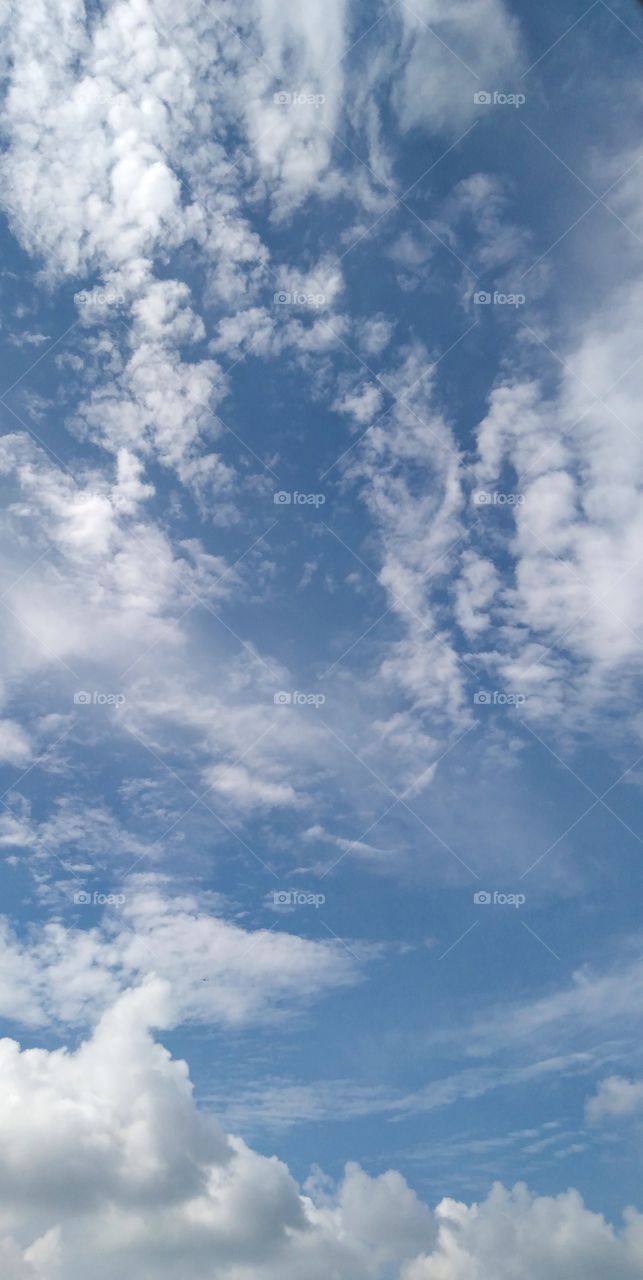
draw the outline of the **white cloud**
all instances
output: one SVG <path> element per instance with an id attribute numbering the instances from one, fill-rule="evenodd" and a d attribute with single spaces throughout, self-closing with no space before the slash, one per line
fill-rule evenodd
<path id="1" fill-rule="evenodd" d="M 575 971 L 567 983 L 531 1000 L 491 1005 L 474 1018 L 467 1030 L 467 1048 L 483 1056 L 509 1045 L 516 1047 L 530 1045 L 530 1050 L 558 1052 L 560 1047 L 587 1043 L 593 1053 L 605 1040 L 608 1026 L 616 1035 L 628 1033 L 633 1025 L 639 1023 L 643 988 L 643 971 L 638 959 L 633 958 L 633 951 L 641 946 L 635 938 L 624 950 L 620 960 L 602 969 L 585 965 Z M 455 1031 L 451 1035 L 459 1038 L 459 1033 Z"/>
<path id="2" fill-rule="evenodd" d="M 344 0 L 311 0 L 306 6 L 285 8 L 276 0 L 257 0 L 256 13 L 262 48 L 262 57 L 248 73 L 242 89 L 248 135 L 263 176 L 269 185 L 270 197 L 277 216 L 283 216 L 299 206 L 312 191 L 326 198 L 338 190 L 337 178 L 329 169 L 333 144 L 332 135 L 342 108 L 343 86 L 342 57 L 349 42 L 347 38 L 347 7 Z M 288 101 L 274 102 L 275 91 L 287 95 Z M 316 98 L 317 102 L 302 101 L 297 95 Z"/>
<path id="3" fill-rule="evenodd" d="M 8 505 L 15 533 L 3 573 L 7 613 L 5 637 L 7 673 L 22 674 L 41 667 L 58 672 L 62 663 L 72 675 L 76 658 L 119 665 L 122 671 L 152 644 L 163 639 L 170 648 L 180 640 L 180 633 L 167 628 L 163 618 L 191 598 L 183 586 L 197 580 L 200 597 L 212 590 L 185 557 L 175 557 L 167 535 L 142 516 L 139 505 L 153 490 L 142 481 L 140 464 L 125 450 L 119 449 L 114 479 L 93 473 L 75 483 L 24 436 L 8 435 L 1 440 L 0 471 L 11 478 L 14 501 Z M 227 577 L 226 587 L 235 580 Z"/>
<path id="4" fill-rule="evenodd" d="M 3 120 L 7 144 L 2 163 L 10 225 L 23 247 L 44 261 L 50 278 L 103 276 L 100 285 L 79 291 L 78 336 L 116 319 L 108 339 L 103 331 L 100 351 L 109 355 L 106 377 L 89 369 L 98 384 L 76 419 L 106 449 L 155 450 L 163 464 L 179 468 L 186 484 L 192 479 L 190 465 L 203 437 L 218 434 L 212 415 L 214 385 L 219 399 L 225 390 L 217 364 L 210 360 L 188 361 L 179 356 L 178 345 L 203 339 L 203 323 L 190 306 L 191 292 L 183 281 L 154 279 L 152 263 L 189 241 L 197 245 L 205 264 L 206 294 L 235 304 L 249 292 L 268 255 L 240 212 L 237 189 L 242 179 L 213 138 L 212 116 L 232 109 L 228 96 L 233 63 L 221 57 L 220 39 L 225 42 L 225 25 L 194 5 L 190 24 L 183 25 L 164 1 L 120 0 L 87 24 L 81 3 L 61 9 L 47 0 L 37 0 L 29 14 L 12 4 L 7 36 L 11 64 Z M 120 361 L 121 321 L 129 322 L 130 354 Z M 220 65 L 221 76 L 209 75 L 213 61 Z"/>
<path id="5" fill-rule="evenodd" d="M 442 724 L 464 725 L 468 719 L 464 703 L 464 668 L 448 630 L 448 619 L 436 606 L 437 589 L 453 566 L 452 550 L 461 539 L 462 492 L 459 455 L 449 426 L 433 406 L 432 363 L 428 352 L 419 343 L 405 351 L 401 360 L 382 373 L 382 383 L 397 402 L 363 437 L 357 452 L 348 456 L 346 471 L 349 478 L 361 482 L 361 493 L 379 539 L 381 561 L 377 576 L 387 595 L 390 612 L 403 623 L 403 635 L 384 650 L 379 672 L 385 684 L 399 687 L 419 711 L 430 709 Z"/>
<path id="6" fill-rule="evenodd" d="M 569 339 L 558 399 L 551 404 L 530 383 L 505 384 L 493 394 L 489 414 L 480 430 L 480 458 L 475 481 L 494 489 L 507 462 L 518 477 L 508 485 L 522 496 L 515 508 L 514 585 L 504 596 L 509 607 L 499 666 L 527 696 L 526 712 L 559 714 L 563 706 L 571 724 L 618 700 L 626 706 L 643 636 L 640 548 L 643 531 L 640 496 L 643 483 L 643 449 L 634 427 L 641 380 L 636 342 L 640 339 L 641 280 L 621 288 L 584 322 L 578 336 Z M 561 658 L 560 639 L 563 664 L 568 673 L 568 685 L 551 682 Z"/>
<path id="7" fill-rule="evenodd" d="M 535 1197 L 519 1184 L 510 1192 L 497 1185 L 485 1202 L 470 1206 L 446 1199 L 437 1207 L 438 1243 L 434 1252 L 407 1265 L 402 1272 L 402 1280 L 473 1280 L 491 1274 L 499 1280 L 510 1280 L 517 1275 L 529 1280 L 599 1280 L 608 1274 L 620 1280 L 633 1280 L 641 1266 L 643 1220 L 631 1211 L 627 1216 L 623 1233 L 620 1238 L 600 1215 L 587 1210 L 577 1192 L 569 1191 L 557 1197 Z"/>
<path id="8" fill-rule="evenodd" d="M 595 1095 L 587 1100 L 586 1107 L 587 1120 L 591 1123 L 597 1123 L 609 1117 L 618 1118 L 631 1115 L 643 1107 L 643 1081 L 631 1081 L 619 1076 L 611 1076 L 601 1081 Z"/>
<path id="9" fill-rule="evenodd" d="M 330 843 L 346 854 L 352 854 L 357 857 L 362 857 L 376 859 L 390 859 L 394 854 L 394 850 L 378 848 L 367 842 L 357 839 L 350 839 L 336 835 L 326 830 L 320 824 L 316 824 L 304 831 L 302 838 L 308 843 Z"/>
<path id="10" fill-rule="evenodd" d="M 21 1049 L 12 1039 L 0 1042 L 4 1086 L 0 1099 L 0 1182 L 4 1205 L 0 1254 L 14 1280 L 79 1280 L 88 1273 L 105 1280 L 119 1272 L 137 1280 L 200 1280 L 209 1273 L 221 1280 L 288 1280 L 305 1275 L 315 1280 L 472 1280 L 485 1273 L 509 1280 L 518 1273 L 526 1280 L 604 1280 L 635 1280 L 643 1262 L 643 1218 L 629 1210 L 620 1234 L 587 1208 L 574 1190 L 554 1198 L 533 1196 L 521 1184 L 510 1191 L 496 1185 L 486 1200 L 471 1206 L 444 1199 L 432 1213 L 394 1169 L 372 1178 L 356 1164 L 348 1164 L 337 1187 L 316 1169 L 301 1192 L 281 1161 L 257 1154 L 238 1138 L 226 1136 L 213 1118 L 196 1107 L 187 1068 L 150 1036 L 149 1026 L 166 1027 L 172 1019 L 171 988 L 155 979 L 123 995 L 104 1015 L 90 1038 L 76 1049 Z"/>
<path id="11" fill-rule="evenodd" d="M 527 233 L 512 223 L 509 214 L 509 187 L 494 175 L 478 172 L 458 182 L 445 202 L 440 218 L 440 230 L 444 239 L 452 243 L 464 222 L 467 228 L 467 258 L 470 263 L 476 262 L 482 272 L 493 273 L 492 278 L 498 286 L 507 284 L 507 292 L 521 292 L 520 288 L 513 288 L 521 270 L 533 264 L 533 250 L 530 262 L 526 258 L 525 253 L 529 240 Z M 530 276 L 528 288 L 530 300 L 534 300 L 537 276 L 535 272 Z M 514 276 L 508 274 L 509 264 L 513 264 Z M 516 259 L 521 259 L 520 266 L 516 272 Z"/>
<path id="12" fill-rule="evenodd" d="M 360 980 L 360 969 L 353 953 L 326 938 L 318 941 L 271 929 L 247 930 L 222 918 L 214 907 L 209 911 L 189 895 L 169 897 L 168 889 L 154 879 L 131 878 L 121 887 L 126 901 L 110 911 L 94 928 L 73 928 L 53 919 L 26 943 L 17 938 L 5 920 L 0 947 L 0 1012 L 15 1021 L 36 1026 L 49 1022 L 91 1025 L 120 991 L 153 973 L 172 983 L 176 1020 L 238 1026 L 253 1022 L 277 1021 L 304 1010 L 310 1001 Z M 66 882 L 67 893 L 77 893 L 83 883 L 78 878 Z M 101 910 L 81 902 L 76 909 L 82 913 Z"/>
<path id="13" fill-rule="evenodd" d="M 26 764 L 31 757 L 32 748 L 28 737 L 25 731 L 16 721 L 3 718 L 0 722 L 0 762 L 18 765 Z"/>
<path id="14" fill-rule="evenodd" d="M 5 109 L 5 125 L 10 144 L 3 161 L 12 225 L 31 252 L 46 253 L 49 272 L 81 272 L 97 262 L 118 265 L 151 250 L 161 237 L 176 241 L 182 236 L 179 185 L 162 152 L 180 133 L 191 104 L 191 87 L 179 49 L 159 42 L 146 4 L 115 4 L 97 24 L 93 38 L 86 32 L 82 4 L 70 4 L 63 10 L 45 0 L 37 0 L 27 16 L 16 4 L 9 27 L 13 72 Z M 169 92 L 174 106 L 172 122 L 162 97 Z M 33 119 L 41 119 L 38 146 L 34 145 Z M 52 182 L 59 196 L 52 200 Z"/>
<path id="15" fill-rule="evenodd" d="M 125 995 L 105 1015 L 90 1039 L 77 1050 L 27 1050 L 6 1039 L 0 1045 L 5 1087 L 0 1105 L 0 1181 L 6 1206 L 3 1218 L 4 1249 L 41 1280 L 75 1280 L 90 1269 L 100 1279 L 123 1269 L 135 1279 L 198 1280 L 212 1264 L 225 1280 L 305 1274 L 315 1278 L 329 1274 L 369 1280 L 432 1240 L 431 1216 L 396 1173 L 374 1180 L 352 1165 L 336 1195 L 301 1196 L 283 1163 L 255 1154 L 241 1140 L 225 1137 L 213 1119 L 195 1109 L 187 1068 L 149 1037 L 148 1025 L 166 1025 L 172 1011 L 168 987 L 155 981 Z M 43 1141 L 51 1158 L 42 1160 Z"/>
<path id="16" fill-rule="evenodd" d="M 247 768 L 241 765 L 223 766 L 214 767 L 207 771 L 206 779 L 214 791 L 227 798 L 232 798 L 239 803 L 242 808 L 286 806 L 290 806 L 297 803 L 297 796 L 295 790 L 289 783 L 253 776 Z"/>
<path id="17" fill-rule="evenodd" d="M 364 425 L 373 421 L 382 406 L 382 397 L 380 389 L 372 382 L 364 382 L 356 387 L 352 392 L 348 392 L 332 405 L 334 410 L 351 416 L 358 425 Z"/>
<path id="18" fill-rule="evenodd" d="M 462 130 L 475 115 L 474 93 L 481 89 L 506 91 L 518 70 L 519 39 L 517 23 L 502 0 L 419 0 L 411 6 L 401 5 L 403 28 L 402 53 L 405 65 L 395 87 L 393 100 L 403 129 L 424 125 L 432 130 L 453 132 Z"/>
<path id="19" fill-rule="evenodd" d="M 471 639 L 486 629 L 490 622 L 486 612 L 499 588 L 500 582 L 499 576 L 492 562 L 472 550 L 466 550 L 462 557 L 462 571 L 456 587 L 455 618 L 467 636 Z"/>
<path id="20" fill-rule="evenodd" d="M 361 351 L 368 356 L 380 356 L 391 340 L 394 328 L 393 322 L 383 315 L 376 315 L 359 322 L 357 326 L 358 344 Z"/>

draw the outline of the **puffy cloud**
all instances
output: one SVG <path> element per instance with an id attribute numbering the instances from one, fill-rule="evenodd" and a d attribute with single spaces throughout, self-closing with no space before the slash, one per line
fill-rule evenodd
<path id="1" fill-rule="evenodd" d="M 77 292 L 79 336 L 113 319 L 129 321 L 129 353 L 121 360 L 117 344 L 125 335 L 120 325 L 101 337 L 101 354 L 108 353 L 106 377 L 99 364 L 87 371 L 97 384 L 76 415 L 76 423 L 108 450 L 154 451 L 166 466 L 177 467 L 188 485 L 193 479 L 190 468 L 203 436 L 218 434 L 212 415 L 214 385 L 224 391 L 220 369 L 214 360 L 182 360 L 178 347 L 204 338 L 203 322 L 190 307 L 190 291 L 183 281 L 153 278 L 153 263 L 189 241 L 198 246 L 207 266 L 206 286 L 223 303 L 246 292 L 267 253 L 240 213 L 235 189 L 240 180 L 213 137 L 213 96 L 225 100 L 232 63 L 220 56 L 226 28 L 195 8 L 192 24 L 182 25 L 165 2 L 119 0 L 89 22 L 81 0 L 60 8 L 46 0 L 39 0 L 27 17 L 18 5 L 10 5 L 6 30 L 11 65 L 2 121 L 7 143 L 3 156 L 5 199 L 11 226 L 21 245 L 44 262 L 51 278 L 103 276 L 99 287 Z M 206 75 L 213 60 L 220 60 L 221 78 Z M 188 138 L 190 142 L 189 186 L 183 176 Z M 209 476 L 225 486 L 225 467 Z"/>
<path id="2" fill-rule="evenodd" d="M 643 532 L 640 497 L 643 480 L 643 449 L 631 423 L 635 421 L 641 381 L 636 343 L 640 341 L 641 279 L 616 290 L 583 324 L 578 335 L 570 340 L 557 399 L 547 401 L 532 382 L 504 383 L 492 395 L 489 413 L 480 430 L 480 459 L 475 472 L 476 482 L 493 488 L 510 467 L 517 477 L 508 487 L 518 492 L 521 502 L 514 507 L 513 582 L 503 590 L 506 626 L 498 635 L 498 669 L 527 696 L 526 713 L 557 714 L 563 706 L 571 724 L 598 713 L 607 702 L 626 701 L 636 668 L 642 635 L 640 542 Z M 557 677 L 561 660 L 567 675 L 567 688 Z"/>
<path id="3" fill-rule="evenodd" d="M 175 1059 L 149 1035 L 149 1026 L 165 1026 L 172 1013 L 168 986 L 153 980 L 125 995 L 103 1016 L 90 1039 L 76 1050 L 21 1050 L 13 1040 L 0 1042 L 0 1060 L 5 1087 L 0 1108 L 0 1185 L 3 1190 L 3 1248 L 18 1276 L 77 1280 L 90 1267 L 99 1278 L 125 1268 L 137 1280 L 165 1276 L 172 1280 L 209 1275 L 237 1280 L 254 1275 L 334 1275 L 369 1280 L 431 1241 L 431 1217 L 397 1173 L 373 1179 L 350 1165 L 337 1194 L 301 1195 L 282 1162 L 256 1154 L 237 1138 L 226 1138 L 214 1120 L 195 1107 L 186 1064 Z"/>
<path id="4" fill-rule="evenodd" d="M 194 93 L 180 50 L 161 41 L 150 19 L 152 11 L 146 3 L 122 3 L 112 6 L 97 24 L 92 37 L 85 26 L 84 5 L 78 0 L 61 9 L 47 0 L 38 0 L 27 16 L 17 5 L 12 7 L 8 27 L 13 74 L 5 105 L 4 126 L 10 142 L 3 165 L 12 226 L 31 252 L 46 256 L 49 273 L 80 273 L 98 264 L 120 265 L 151 250 L 160 239 L 179 241 L 183 234 L 179 184 L 163 154 L 185 127 L 186 115 L 194 106 Z M 168 94 L 175 105 L 171 119 L 165 101 Z M 33 132 L 36 118 L 42 123 L 37 135 Z M 54 183 L 58 199 L 51 199 Z"/>
<path id="5" fill-rule="evenodd" d="M 446 1199 L 437 1207 L 438 1243 L 434 1252 L 407 1265 L 402 1272 L 402 1280 L 473 1280 L 491 1274 L 499 1280 L 510 1280 L 518 1274 L 526 1280 L 600 1280 L 608 1274 L 622 1280 L 633 1280 L 640 1268 L 643 1243 L 643 1218 L 631 1211 L 627 1214 L 623 1234 L 619 1237 L 600 1215 L 587 1210 L 577 1192 L 570 1191 L 554 1198 L 533 1196 L 520 1184 L 510 1192 L 500 1186 L 495 1187 L 485 1202 L 470 1206 Z"/>
<path id="6" fill-rule="evenodd" d="M 138 1280 L 290 1280 L 303 1274 L 318 1280 L 473 1280 L 485 1273 L 509 1280 L 518 1273 L 527 1280 L 636 1279 L 643 1263 L 643 1219 L 630 1209 L 621 1234 L 585 1206 L 574 1190 L 554 1198 L 533 1196 L 520 1184 L 510 1192 L 497 1185 L 484 1202 L 470 1206 L 446 1199 L 432 1212 L 393 1169 L 374 1178 L 351 1162 L 337 1186 L 315 1170 L 301 1191 L 282 1162 L 256 1153 L 237 1137 L 226 1136 L 213 1118 L 196 1106 L 186 1064 L 174 1058 L 151 1034 L 151 1027 L 164 1028 L 172 1018 L 171 988 L 155 978 L 121 996 L 104 1014 L 90 1038 L 75 1049 L 22 1049 L 13 1039 L 0 1042 L 3 1088 L 0 1100 L 0 1185 L 3 1197 L 0 1255 L 12 1280 L 78 1280 L 89 1272 L 103 1280 L 119 1272 Z"/>
<path id="7" fill-rule="evenodd" d="M 600 1082 L 596 1094 L 587 1100 L 586 1107 L 587 1120 L 591 1123 L 597 1123 L 609 1117 L 626 1117 L 643 1108 L 643 1081 L 631 1081 L 619 1076 L 611 1076 Z"/>

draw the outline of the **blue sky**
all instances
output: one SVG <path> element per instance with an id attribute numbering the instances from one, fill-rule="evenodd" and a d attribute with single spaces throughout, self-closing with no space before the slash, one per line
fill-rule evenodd
<path id="1" fill-rule="evenodd" d="M 303 1274 L 345 1280 L 502 1280 L 643 1274 L 640 864 L 643 721 L 640 713 L 643 220 L 640 138 L 643 13 L 634 1 L 529 5 L 512 0 L 397 0 L 393 5 L 196 2 L 181 15 L 165 0 L 39 1 L 4 13 L 2 196 L 2 584 L 0 1045 L 1 1259 L 9 1280 L 106 1279 L 118 1268 L 136 1280 L 270 1280 Z"/>

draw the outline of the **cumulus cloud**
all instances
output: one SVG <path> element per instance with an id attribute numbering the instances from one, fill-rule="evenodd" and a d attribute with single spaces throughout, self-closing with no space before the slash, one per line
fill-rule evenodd
<path id="1" fill-rule="evenodd" d="M 393 1169 L 374 1178 L 351 1162 L 337 1186 L 315 1170 L 301 1190 L 280 1160 L 257 1154 L 239 1138 L 225 1135 L 213 1117 L 197 1108 L 186 1064 L 174 1058 L 150 1033 L 172 1021 L 172 989 L 156 978 L 125 994 L 105 1012 L 90 1038 L 75 1049 L 22 1049 L 13 1039 L 0 1041 L 0 1060 L 5 1084 L 0 1102 L 0 1180 L 4 1205 L 0 1254 L 14 1280 L 78 1280 L 89 1272 L 103 1280 L 118 1271 L 138 1280 L 204 1280 L 246 1280 L 306 1276 L 319 1280 L 332 1274 L 338 1280 L 472 1280 L 486 1272 L 511 1280 L 517 1269 L 526 1280 L 585 1278 L 634 1280 L 643 1263 L 643 1219 L 629 1210 L 620 1234 L 571 1191 L 555 1198 L 533 1196 L 520 1184 L 510 1192 L 497 1185 L 484 1202 L 470 1206 L 446 1199 L 432 1212 Z"/>
<path id="2" fill-rule="evenodd" d="M 596 1094 L 587 1100 L 586 1107 L 587 1120 L 591 1123 L 596 1123 L 610 1117 L 618 1118 L 628 1116 L 643 1108 L 643 1081 L 632 1081 L 620 1076 L 611 1076 L 600 1082 Z"/>
<path id="3" fill-rule="evenodd" d="M 434 1252 L 407 1265 L 402 1272 L 402 1280 L 475 1280 L 479 1275 L 492 1274 L 500 1280 L 509 1280 L 518 1273 L 527 1280 L 569 1280 L 576 1276 L 597 1280 L 609 1273 L 625 1280 L 633 1280 L 641 1264 L 641 1218 L 632 1211 L 628 1213 L 623 1233 L 620 1238 L 601 1216 L 586 1210 L 578 1193 L 571 1191 L 557 1197 L 537 1197 L 530 1194 L 525 1186 L 519 1185 L 510 1192 L 497 1185 L 483 1204 L 469 1206 L 450 1200 L 443 1201 L 437 1208 L 438 1242 Z"/>

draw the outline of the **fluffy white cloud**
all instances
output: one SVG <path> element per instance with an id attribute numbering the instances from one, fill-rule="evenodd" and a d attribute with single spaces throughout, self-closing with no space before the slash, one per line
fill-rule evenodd
<path id="1" fill-rule="evenodd" d="M 316 1171 L 300 1190 L 281 1161 L 256 1154 L 239 1138 L 226 1136 L 212 1117 L 196 1108 L 186 1064 L 175 1059 L 150 1035 L 150 1027 L 165 1027 L 173 1017 L 168 985 L 154 979 L 123 995 L 103 1016 L 90 1038 L 76 1049 L 22 1049 L 13 1039 L 0 1041 L 0 1187 L 3 1199 L 0 1256 L 13 1280 L 78 1280 L 89 1272 L 102 1280 L 121 1272 L 137 1280 L 287 1280 L 304 1275 L 316 1280 L 474 1280 L 484 1274 L 528 1280 L 636 1279 L 643 1263 L 643 1218 L 629 1210 L 620 1235 L 571 1191 L 556 1198 L 534 1197 L 521 1185 L 510 1192 L 497 1185 L 483 1203 L 469 1206 L 445 1199 L 432 1213 L 394 1170 L 373 1178 L 351 1163 L 337 1187 Z"/>
<path id="2" fill-rule="evenodd" d="M 640 340 L 641 281 L 637 280 L 615 293 L 586 321 L 567 354 L 558 400 L 548 403 L 531 383 L 516 383 L 498 388 L 480 432 L 480 457 L 475 482 L 489 489 L 508 487 L 520 493 L 520 504 L 515 506 L 514 583 L 505 593 L 507 625 L 498 642 L 497 669 L 527 696 L 526 713 L 553 713 L 564 707 L 572 722 L 595 713 L 609 701 L 627 700 L 640 653 L 643 618 L 640 605 L 642 517 L 643 449 L 634 424 L 640 392 L 637 345 Z M 518 479 L 501 486 L 498 481 L 508 463 Z M 567 690 L 559 678 L 561 654 L 569 680 Z M 484 515 L 493 522 L 493 510 Z M 573 707 L 581 701 L 583 713 Z"/>
<path id="3" fill-rule="evenodd" d="M 532 1196 L 524 1186 L 519 1185 L 510 1192 L 497 1185 L 483 1204 L 469 1206 L 447 1199 L 437 1207 L 438 1243 L 434 1252 L 407 1265 L 402 1272 L 402 1280 L 474 1280 L 490 1274 L 500 1280 L 511 1280 L 518 1275 L 527 1280 L 600 1280 L 608 1274 L 623 1280 L 634 1280 L 641 1267 L 641 1250 L 643 1246 L 643 1219 L 632 1211 L 627 1214 L 623 1233 L 620 1239 L 601 1216 L 586 1209 L 578 1193 L 571 1191 L 554 1198 Z"/>
<path id="4" fill-rule="evenodd" d="M 586 1107 L 587 1120 L 591 1123 L 597 1123 L 609 1117 L 618 1117 L 628 1116 L 643 1108 L 643 1081 L 631 1081 L 619 1076 L 611 1076 L 601 1082 L 595 1095 L 587 1100 Z"/>
<path id="5" fill-rule="evenodd" d="M 151 1039 L 149 1026 L 165 1026 L 172 1015 L 168 988 L 155 980 L 123 996 L 103 1017 L 90 1039 L 77 1050 L 21 1050 L 13 1040 L 0 1043 L 0 1069 L 2 1076 L 0 1185 L 3 1193 L 2 1229 L 5 1253 L 14 1260 L 18 1276 L 74 1280 L 88 1270 L 105 1278 L 123 1269 L 138 1280 L 161 1276 L 179 1280 L 208 1276 L 244 1280 L 251 1275 L 334 1275 L 368 1280 L 431 1242 L 431 1216 L 396 1173 L 373 1179 L 350 1166 L 336 1197 L 301 1195 L 283 1163 L 254 1154 L 241 1140 L 224 1136 L 215 1121 L 195 1108 L 187 1068 Z"/>
<path id="6" fill-rule="evenodd" d="M 183 234 L 179 184 L 163 153 L 185 129 L 187 115 L 194 107 L 194 92 L 180 50 L 158 39 L 148 3 L 115 3 L 98 22 L 92 37 L 85 26 L 84 4 L 79 0 L 60 7 L 45 0 L 38 0 L 27 15 L 18 5 L 11 7 L 7 26 L 13 73 L 5 105 L 4 126 L 10 141 L 3 165 L 12 226 L 31 251 L 46 255 L 50 273 L 80 272 L 97 263 L 118 266 L 152 249 L 160 239 L 180 240 Z M 170 96 L 174 108 L 171 119 L 164 98 Z M 33 121 L 42 122 L 35 136 Z M 59 196 L 52 200 L 52 182 Z"/>
<path id="7" fill-rule="evenodd" d="M 25 941 L 17 938 L 5 920 L 0 935 L 0 1013 L 14 1021 L 36 1026 L 50 1022 L 89 1025 L 122 990 L 151 972 L 172 983 L 176 1016 L 179 1021 L 215 1022 L 230 1026 L 283 1019 L 303 1011 L 309 1001 L 360 981 L 360 967 L 356 954 L 330 939 L 317 941 L 273 929 L 245 929 L 223 918 L 219 909 L 202 907 L 189 895 L 171 897 L 161 881 L 133 877 L 116 891 L 125 898 L 96 927 L 84 928 L 67 927 L 59 920 L 52 920 Z M 83 913 L 93 909 L 81 899 L 77 909 Z M 73 881 L 73 892 L 79 892 L 80 880 Z"/>

